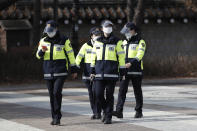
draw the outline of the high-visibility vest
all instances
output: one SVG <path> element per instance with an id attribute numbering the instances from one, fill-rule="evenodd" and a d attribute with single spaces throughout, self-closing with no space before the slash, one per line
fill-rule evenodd
<path id="1" fill-rule="evenodd" d="M 76 64 L 79 69 L 80 67 L 80 65 L 83 59 L 84 62 L 84 69 L 82 79 L 85 80 L 90 80 L 90 69 L 91 57 L 93 45 L 92 45 L 91 41 L 86 42 L 88 43 L 83 44 L 83 45 L 80 50 L 76 58 Z"/>
<path id="2" fill-rule="evenodd" d="M 135 36 L 133 36 L 130 41 L 124 40 L 123 42 L 123 46 L 125 51 L 126 57 L 125 59 L 125 63 L 131 63 L 131 67 L 128 69 L 127 74 L 128 75 L 142 75 L 143 67 L 143 57 L 145 53 L 146 48 L 146 44 L 144 40 L 142 39 L 137 35 Z"/>
<path id="3" fill-rule="evenodd" d="M 122 47 L 122 40 L 121 40 L 116 37 L 112 35 L 108 38 L 105 38 L 104 36 L 98 39 L 98 41 L 96 41 L 93 47 L 91 61 L 91 72 L 93 72 L 96 74 L 95 78 L 99 80 L 107 79 L 114 80 L 118 80 L 119 76 L 119 72 L 122 75 L 125 70 L 125 53 L 123 48 Z"/>
<path id="4" fill-rule="evenodd" d="M 38 48 L 36 55 L 37 58 L 40 59 L 42 58 L 44 62 L 43 63 L 44 78 L 47 79 L 52 79 L 55 77 L 60 77 L 67 76 L 68 74 L 68 67 L 70 64 L 71 68 L 71 73 L 77 72 L 76 71 L 76 66 L 74 53 L 69 39 L 65 37 L 62 37 L 58 35 L 54 38 L 45 37 L 40 40 Z M 45 52 L 42 51 L 42 46 L 46 46 L 48 50 Z"/>

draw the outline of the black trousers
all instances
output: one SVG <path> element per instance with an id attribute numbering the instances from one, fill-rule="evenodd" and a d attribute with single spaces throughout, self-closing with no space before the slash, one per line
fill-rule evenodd
<path id="1" fill-rule="evenodd" d="M 93 81 L 88 80 L 84 80 L 86 86 L 88 90 L 90 104 L 93 114 L 98 115 L 97 108 L 95 104 L 95 90 L 94 85 L 95 85 Z"/>
<path id="2" fill-rule="evenodd" d="M 110 118 L 112 118 L 112 114 L 114 101 L 114 95 L 113 97 L 115 87 L 116 81 L 110 80 L 96 80 L 95 83 L 95 89 L 96 99 L 96 103 L 98 111 L 98 113 L 102 113 L 101 112 L 103 108 L 106 118 L 112 119 Z M 104 95 L 105 93 L 105 97 Z"/>
<path id="3" fill-rule="evenodd" d="M 134 75 L 136 76 L 126 76 L 126 79 L 122 81 L 121 81 L 119 90 L 118 99 L 116 107 L 116 111 L 121 112 L 123 112 L 123 107 L 125 102 L 126 96 L 126 94 L 128 90 L 129 81 L 131 80 L 132 82 L 134 93 L 136 101 L 135 111 L 136 110 L 138 112 L 142 112 L 143 102 L 143 97 L 141 85 L 142 81 L 142 76 L 138 75 L 140 76 Z"/>
<path id="4" fill-rule="evenodd" d="M 52 118 L 55 119 L 61 119 L 62 116 L 61 111 L 62 95 L 62 90 L 65 78 L 66 77 L 57 77 L 59 78 L 55 78 L 51 80 L 47 80 L 46 82 L 49 93 L 50 99 L 51 110 Z"/>

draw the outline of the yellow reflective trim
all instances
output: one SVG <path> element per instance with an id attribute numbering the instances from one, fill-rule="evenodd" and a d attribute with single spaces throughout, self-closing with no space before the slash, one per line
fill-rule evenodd
<path id="1" fill-rule="evenodd" d="M 91 63 L 91 62 L 92 48 L 94 47 L 92 47 L 86 43 L 84 46 L 84 63 Z"/>
<path id="2" fill-rule="evenodd" d="M 69 39 L 67 39 L 65 43 L 65 50 L 67 54 L 70 64 L 75 64 L 75 58 L 73 50 Z"/>
<path id="3" fill-rule="evenodd" d="M 64 47 L 59 45 L 55 45 L 53 49 L 53 60 L 63 59 L 67 59 L 66 58 L 64 50 Z"/>
<path id="4" fill-rule="evenodd" d="M 116 47 L 116 45 L 108 44 L 107 43 L 105 50 L 105 60 L 108 60 L 117 61 Z"/>
<path id="5" fill-rule="evenodd" d="M 44 60 L 50 60 L 50 52 L 51 44 L 47 42 L 42 41 L 44 42 L 40 44 L 45 44 L 46 45 L 48 50 L 46 51 L 45 52 L 44 56 Z"/>

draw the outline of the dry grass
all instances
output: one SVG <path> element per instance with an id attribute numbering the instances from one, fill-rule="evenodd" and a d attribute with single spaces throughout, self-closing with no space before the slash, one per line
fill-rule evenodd
<path id="1" fill-rule="evenodd" d="M 7 82 L 18 81 L 22 82 L 31 79 L 37 80 L 42 79 L 42 62 L 36 59 L 35 54 L 35 52 L 36 48 L 24 47 L 25 48 L 16 49 L 12 49 L 8 52 L 10 53 L 0 53 L 0 61 L 1 59 L 0 66 L 0 82 Z"/>
<path id="2" fill-rule="evenodd" d="M 3 54 L 5 53 L 0 53 L 0 82 L 19 82 L 39 80 L 43 80 L 42 67 L 42 61 L 36 59 L 35 55 L 36 47 L 34 48 L 27 47 L 25 48 L 15 49 L 11 49 L 9 53 Z M 163 57 L 159 56 L 145 57 L 144 62 L 144 75 L 146 78 L 150 78 L 154 77 L 158 78 L 169 77 L 196 77 L 197 75 L 197 56 L 187 55 L 178 55 L 176 56 Z"/>
<path id="3" fill-rule="evenodd" d="M 178 55 L 176 56 L 172 56 L 164 58 L 159 57 L 155 57 L 147 58 L 144 60 L 144 68 L 145 68 L 144 72 L 146 77 L 196 77 L 197 75 L 197 56 L 186 56 Z"/>

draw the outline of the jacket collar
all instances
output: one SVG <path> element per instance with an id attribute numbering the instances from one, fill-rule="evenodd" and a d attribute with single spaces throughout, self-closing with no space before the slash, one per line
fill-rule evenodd
<path id="1" fill-rule="evenodd" d="M 117 44 L 117 43 L 119 40 L 120 39 L 116 37 L 112 34 L 111 33 L 108 37 L 104 37 L 104 35 L 97 40 L 98 41 L 99 41 L 105 44 Z"/>
<path id="2" fill-rule="evenodd" d="M 139 41 L 141 38 L 139 34 L 135 34 L 137 35 L 132 36 L 130 40 L 128 40 L 128 43 Z"/>
<path id="3" fill-rule="evenodd" d="M 93 47 L 93 45 L 90 39 L 87 43 L 89 46 Z"/>
<path id="4" fill-rule="evenodd" d="M 56 35 L 52 38 L 51 38 L 47 36 L 46 37 L 44 40 L 44 41 L 49 42 L 52 44 L 57 44 L 61 41 L 61 37 L 59 31 L 57 31 Z"/>

